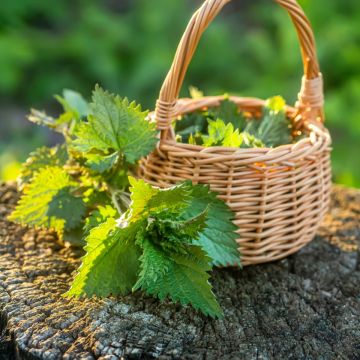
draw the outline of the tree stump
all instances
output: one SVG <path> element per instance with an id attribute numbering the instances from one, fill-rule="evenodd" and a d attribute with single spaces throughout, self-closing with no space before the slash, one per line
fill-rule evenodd
<path id="1" fill-rule="evenodd" d="M 79 264 L 79 253 L 70 247 L 63 247 L 52 233 L 24 229 L 5 220 L 18 198 L 15 186 L 2 184 L 0 188 L 0 359 L 150 359 L 154 358 L 169 359 L 360 359 L 360 353 L 360 192 L 334 186 L 332 197 L 332 207 L 313 242 L 291 257 L 274 263 L 250 267 L 243 270 L 229 269 L 215 269 L 213 279 L 214 289 L 225 314 L 223 320 L 213 320 L 205 317 L 190 308 L 159 301 L 139 293 L 115 299 L 67 300 L 61 296 L 69 287 L 73 273 Z"/>

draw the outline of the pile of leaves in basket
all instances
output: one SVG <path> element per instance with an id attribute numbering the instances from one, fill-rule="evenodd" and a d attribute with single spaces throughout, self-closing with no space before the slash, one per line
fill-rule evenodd
<path id="1" fill-rule="evenodd" d="M 10 219 L 23 225 L 55 230 L 62 241 L 69 242 L 74 246 L 84 246 L 85 254 L 70 289 L 64 296 L 69 297 L 124 295 L 134 291 L 143 291 L 162 300 L 168 298 L 183 305 L 190 304 L 210 317 L 222 317 L 222 312 L 209 282 L 209 273 L 213 266 L 241 265 L 232 213 L 227 205 L 222 201 L 206 186 L 184 182 L 166 189 L 156 188 L 135 177 L 137 161 L 154 150 L 158 140 L 155 125 L 136 103 L 111 94 L 96 85 L 90 105 L 80 94 L 66 89 L 61 96 L 55 96 L 65 111 L 56 119 L 40 111 L 32 110 L 28 120 L 42 126 L 46 126 L 63 135 L 65 142 L 54 147 L 42 147 L 31 153 L 22 168 L 21 175 L 18 182 L 22 195 Z M 276 97 L 268 100 L 261 119 L 251 119 L 224 95 L 224 100 L 218 108 L 187 115 L 177 123 L 178 140 L 205 146 L 251 147 L 277 146 L 293 141 L 290 123 L 285 114 L 285 103 L 282 98 Z"/>

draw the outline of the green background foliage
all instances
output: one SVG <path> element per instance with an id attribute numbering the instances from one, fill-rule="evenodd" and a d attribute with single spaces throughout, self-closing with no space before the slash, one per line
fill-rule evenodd
<path id="1" fill-rule="evenodd" d="M 25 121 L 25 115 L 30 107 L 43 108 L 55 114 L 59 111 L 51 95 L 61 93 L 63 88 L 75 89 L 88 97 L 96 82 L 105 88 L 138 101 L 146 108 L 152 109 L 182 32 L 191 14 L 202 0 L 72 0 L 54 1 L 32 0 L 0 1 L 0 178 L 9 179 L 15 176 L 19 162 L 24 160 L 28 152 L 37 146 L 56 143 L 57 137 Z M 187 96 L 187 87 L 192 84 L 199 87 L 208 95 L 227 93 L 266 98 L 280 93 L 290 103 L 294 103 L 300 84 L 302 67 L 296 35 L 287 14 L 270 0 L 234 0 L 207 31 L 190 68 L 182 94 Z M 326 108 L 327 120 L 334 139 L 333 167 L 335 182 L 360 187 L 360 138 L 360 2 L 356 0 L 300 0 L 314 27 L 318 45 L 319 57 L 326 84 Z"/>

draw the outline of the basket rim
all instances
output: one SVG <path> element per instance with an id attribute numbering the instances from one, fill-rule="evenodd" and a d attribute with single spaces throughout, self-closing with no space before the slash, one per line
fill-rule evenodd
<path id="1" fill-rule="evenodd" d="M 309 120 L 303 123 L 303 128 L 308 129 L 309 135 L 295 143 L 282 145 L 272 148 L 267 147 L 261 148 L 247 148 L 225 147 L 220 146 L 206 147 L 199 145 L 186 144 L 176 141 L 174 136 L 167 138 L 160 139 L 157 148 L 157 152 L 163 157 L 167 157 L 164 153 L 171 153 L 171 156 L 178 156 L 191 158 L 195 157 L 205 164 L 207 160 L 212 160 L 216 159 L 220 161 L 237 160 L 241 161 L 250 160 L 253 162 L 279 161 L 284 162 L 303 158 L 304 156 L 308 157 L 329 148 L 331 144 L 331 139 L 329 131 L 322 122 L 315 120 Z M 196 111 L 205 108 L 218 106 L 225 96 L 207 96 L 199 99 L 182 98 L 177 101 L 175 106 L 173 115 L 174 119 L 178 118 L 182 115 Z M 266 100 L 254 97 L 226 96 L 241 108 L 252 109 L 256 111 L 262 110 Z M 295 107 L 287 105 L 286 110 L 287 116 L 294 119 L 298 111 Z M 155 111 L 149 114 L 149 121 L 155 121 Z"/>

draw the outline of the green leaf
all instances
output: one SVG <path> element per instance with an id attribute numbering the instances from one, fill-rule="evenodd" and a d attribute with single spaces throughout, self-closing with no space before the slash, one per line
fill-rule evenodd
<path id="1" fill-rule="evenodd" d="M 144 213 L 146 209 L 148 203 L 151 198 L 158 194 L 159 190 L 153 187 L 149 184 L 142 180 L 138 180 L 130 176 L 129 178 L 131 197 L 130 213 L 129 217 L 131 222 L 137 221 Z M 145 213 L 146 216 L 149 213 Z"/>
<path id="2" fill-rule="evenodd" d="M 179 213 L 188 205 L 191 200 L 191 182 L 184 182 L 180 184 L 166 189 L 159 189 L 158 193 L 153 197 L 149 201 L 147 208 L 149 209 L 149 213 L 157 213 L 161 211 L 164 211 L 170 214 Z"/>
<path id="3" fill-rule="evenodd" d="M 250 125 L 247 126 L 246 131 L 262 142 L 267 147 L 274 147 L 291 143 L 292 141 L 290 121 L 287 119 L 285 111 L 285 101 L 280 97 L 269 98 L 264 109 L 263 119 L 259 122 L 258 126 Z"/>
<path id="4" fill-rule="evenodd" d="M 192 218 L 188 219 L 182 223 L 180 223 L 180 226 L 179 231 L 181 231 L 193 239 L 198 239 L 199 235 L 207 228 L 208 212 L 208 208 L 205 209 L 205 210 L 198 215 Z"/>
<path id="5" fill-rule="evenodd" d="M 157 296 L 161 301 L 168 297 L 175 302 L 179 302 L 183 305 L 191 304 L 196 309 L 200 310 L 206 315 L 213 317 L 222 317 L 222 311 L 214 295 L 210 284 L 208 271 L 212 269 L 209 263 L 210 260 L 200 248 L 192 245 L 187 245 L 187 254 L 173 254 L 169 256 L 149 241 L 144 241 L 143 254 L 140 259 L 141 263 L 141 270 L 138 281 L 134 288 L 145 290 L 148 294 Z"/>
<path id="6" fill-rule="evenodd" d="M 86 243 L 85 242 L 83 238 L 84 232 L 82 224 L 75 229 L 65 230 L 62 236 L 62 240 L 71 244 L 71 246 L 79 248 L 83 248 Z"/>
<path id="7" fill-rule="evenodd" d="M 131 196 L 132 203 L 130 207 L 131 221 L 136 221 L 140 216 L 144 217 L 154 213 L 158 213 L 162 211 L 167 211 L 171 216 L 174 212 L 178 213 L 188 205 L 191 199 L 191 194 L 190 183 L 186 182 L 176 186 L 166 189 L 160 189 L 152 187 L 151 185 L 142 180 L 138 180 L 132 177 L 129 177 Z"/>
<path id="8" fill-rule="evenodd" d="M 228 134 L 227 135 L 224 139 L 222 145 L 225 147 L 240 147 L 242 143 L 243 139 L 241 135 L 240 133 L 239 135 L 239 131 L 238 129 L 233 132 Z"/>
<path id="9" fill-rule="evenodd" d="M 141 247 L 143 252 L 140 258 L 140 268 L 141 270 L 137 281 L 133 288 L 134 291 L 141 289 L 145 290 L 151 286 L 154 282 L 158 281 L 162 281 L 162 278 L 168 270 L 171 265 L 171 261 L 168 255 L 165 253 L 150 241 L 148 240 L 141 240 Z"/>
<path id="10" fill-rule="evenodd" d="M 185 114 L 180 120 L 175 121 L 175 131 L 177 135 L 181 136 L 182 141 L 186 143 L 188 142 L 191 135 L 197 134 L 206 133 L 208 124 L 207 119 L 207 115 L 202 112 L 195 112 L 193 113 Z"/>
<path id="11" fill-rule="evenodd" d="M 100 206 L 95 210 L 91 212 L 90 216 L 86 219 L 84 229 L 85 234 L 88 234 L 92 228 L 94 228 L 98 226 L 109 219 L 110 218 L 115 219 L 116 216 L 118 216 L 118 212 L 112 206 L 108 205 L 104 206 Z"/>
<path id="12" fill-rule="evenodd" d="M 136 282 L 139 270 L 139 260 L 140 252 L 134 241 L 140 225 L 136 223 L 124 229 L 117 228 L 115 219 L 110 217 L 103 223 L 92 229 L 86 239 L 87 246 L 85 246 L 86 254 L 82 260 L 82 264 L 72 284 L 70 290 L 64 295 L 67 297 L 81 297 L 85 296 L 90 297 L 94 295 L 101 297 L 105 297 L 111 295 L 124 295 L 130 292 Z"/>
<path id="13" fill-rule="evenodd" d="M 220 146 L 239 147 L 242 142 L 242 138 L 238 130 L 234 131 L 234 127 L 231 123 L 225 124 L 223 120 L 219 119 L 214 121 L 209 119 L 208 136 L 203 136 L 204 142 L 204 146 Z"/>
<path id="14" fill-rule="evenodd" d="M 242 141 L 241 148 L 261 148 L 265 147 L 264 143 L 259 139 L 252 135 L 247 132 L 243 132 L 241 133 Z"/>
<path id="15" fill-rule="evenodd" d="M 115 164 L 116 164 L 119 158 L 118 152 L 114 152 L 114 153 L 105 156 L 101 154 L 98 154 L 94 153 L 94 154 L 90 153 L 86 155 L 86 160 L 87 158 L 86 164 L 89 168 L 99 173 L 104 173 L 112 169 Z"/>
<path id="16" fill-rule="evenodd" d="M 199 235 L 199 239 L 193 234 L 194 242 L 200 245 L 208 254 L 212 258 L 215 265 L 225 266 L 230 265 L 241 265 L 238 247 L 236 240 L 239 236 L 234 232 L 238 229 L 232 222 L 234 215 L 228 206 L 221 200 L 217 198 L 216 193 L 210 191 L 207 186 L 199 185 L 192 186 L 190 182 L 186 182 L 168 189 L 162 190 L 153 188 L 142 180 L 137 180 L 130 177 L 132 203 L 130 207 L 130 212 L 131 216 L 128 221 L 136 221 L 141 218 L 161 213 L 164 210 L 169 219 L 174 219 L 174 212 L 178 212 L 177 221 L 190 221 L 199 216 L 207 216 L 206 228 L 201 231 Z"/>
<path id="17" fill-rule="evenodd" d="M 236 234 L 237 227 L 232 222 L 234 215 L 228 206 L 221 200 L 217 198 L 216 193 L 210 191 L 208 187 L 201 185 L 197 185 L 193 187 L 192 195 L 193 199 L 182 215 L 182 219 L 190 219 L 207 210 L 207 227 L 200 234 L 198 240 L 194 241 L 195 244 L 199 244 L 213 260 L 213 265 L 222 266 L 234 265 L 241 266 L 240 255 L 236 241 L 239 235 Z"/>
<path id="18" fill-rule="evenodd" d="M 30 154 L 28 158 L 21 168 L 19 180 L 20 186 L 27 184 L 39 170 L 47 166 L 56 166 L 61 167 L 65 165 L 68 159 L 67 149 L 65 145 L 58 145 L 51 148 L 47 147 L 43 147 L 39 148 Z"/>
<path id="19" fill-rule="evenodd" d="M 74 146 L 78 151 L 88 152 L 95 150 L 107 153 L 115 150 L 124 154 L 127 162 L 133 164 L 142 157 L 145 156 L 153 150 L 157 141 L 155 128 L 155 124 L 145 120 L 148 112 L 142 112 L 141 107 L 133 102 L 131 103 L 126 99 L 122 99 L 118 96 L 113 95 L 96 86 L 93 95 L 91 109 L 92 115 L 88 116 L 88 121 L 80 123 L 76 131 L 77 138 L 74 142 Z"/>
<path id="20" fill-rule="evenodd" d="M 99 179 L 92 177 L 91 179 L 89 175 L 80 177 L 80 186 L 83 191 L 82 196 L 84 202 L 88 208 L 93 209 L 97 208 L 99 206 L 106 206 L 111 204 L 111 199 L 107 189 L 104 183 L 97 182 Z"/>
<path id="21" fill-rule="evenodd" d="M 155 189 L 141 180 L 130 179 L 134 210 L 130 213 L 137 219 L 149 218 L 144 234 L 142 232 L 137 242 L 144 252 L 140 259 L 142 269 L 135 289 L 141 288 L 149 293 L 163 298 L 168 294 L 173 301 L 179 301 L 183 304 L 190 303 L 205 313 L 214 316 L 219 314 L 216 309 L 217 303 L 210 300 L 213 296 L 210 288 L 206 288 L 207 280 L 204 274 L 189 275 L 198 260 L 191 252 L 196 246 L 200 246 L 213 258 L 213 262 L 218 265 L 240 265 L 240 258 L 236 242 L 237 234 L 235 233 L 236 227 L 232 222 L 233 214 L 224 202 L 216 198 L 216 194 L 210 191 L 208 187 L 201 185 L 194 186 L 187 182 L 166 190 Z M 168 278 L 174 274 L 178 277 L 178 287 L 180 286 L 183 292 L 179 292 L 170 282 L 176 280 Z M 201 290 L 194 290 L 193 285 L 208 290 L 198 298 L 189 294 L 200 294 Z M 174 213 L 175 209 L 179 214 Z M 188 275 L 189 279 L 185 280 Z"/>
<path id="22" fill-rule="evenodd" d="M 263 118 L 259 120 L 255 119 L 246 120 L 243 114 L 235 103 L 225 96 L 224 100 L 220 104 L 218 108 L 210 109 L 188 114 L 184 116 L 182 120 L 176 122 L 175 129 L 180 141 L 187 142 L 194 145 L 235 147 L 248 148 L 273 147 L 287 144 L 292 142 L 290 121 L 289 123 L 285 113 L 286 107 L 285 101 L 282 97 L 278 96 L 268 99 L 265 106 Z M 208 126 L 206 129 L 206 121 L 208 121 Z M 201 135 L 207 133 L 209 135 Z"/>
<path id="23" fill-rule="evenodd" d="M 216 109 L 212 109 L 211 113 L 213 114 L 213 119 L 219 119 L 223 120 L 225 124 L 231 123 L 235 129 L 240 131 L 244 128 L 245 124 L 245 119 L 241 112 L 240 112 L 238 107 L 235 103 L 225 96 L 225 100 L 221 101 L 220 106 Z"/>
<path id="24" fill-rule="evenodd" d="M 203 141 L 205 142 L 205 146 L 222 146 L 238 147 L 241 145 L 238 145 L 241 140 L 239 133 L 246 123 L 244 116 L 239 110 L 236 104 L 225 96 L 224 100 L 220 104 L 218 108 L 202 111 L 198 111 L 193 113 L 185 114 L 180 121 L 175 121 L 175 132 L 180 137 L 182 142 L 198 145 L 203 145 Z M 209 120 L 214 122 L 211 127 L 219 129 L 210 129 L 209 131 L 228 131 L 232 134 L 228 136 L 223 135 L 218 137 L 212 138 L 212 135 L 202 138 L 201 135 L 208 132 L 208 125 Z M 222 126 L 218 121 L 218 120 L 223 122 Z M 226 137 L 225 146 L 223 143 Z M 232 125 L 227 127 L 228 123 Z"/>
<path id="25" fill-rule="evenodd" d="M 250 135 L 253 136 L 255 136 L 252 134 L 256 134 L 261 122 L 261 119 L 249 119 L 248 121 L 247 119 L 246 125 L 244 129 L 243 134 L 245 133 Z"/>
<path id="26" fill-rule="evenodd" d="M 65 229 L 74 229 L 81 223 L 86 211 L 85 205 L 82 199 L 73 195 L 72 194 L 72 188 L 69 186 L 59 190 L 52 198 L 48 205 L 47 216 L 51 218 L 65 219 Z M 33 200 L 37 202 L 39 200 L 35 199 Z"/>
<path id="27" fill-rule="evenodd" d="M 223 120 L 219 119 L 215 119 L 217 120 L 208 120 L 208 136 L 203 136 L 204 144 L 204 146 L 208 147 L 213 146 L 221 146 L 223 142 L 225 137 L 229 136 L 233 131 L 233 128 L 231 124 L 226 125 Z"/>
<path id="28" fill-rule="evenodd" d="M 206 227 L 207 212 L 202 213 L 192 219 L 182 220 L 175 215 L 165 211 L 148 217 L 145 231 L 147 239 L 151 240 L 153 244 L 155 244 L 169 254 L 176 253 L 186 254 L 186 245 L 190 245 L 197 240 L 200 234 Z M 137 239 L 137 243 L 141 246 L 142 244 L 141 240 L 144 235 Z"/>
<path id="29" fill-rule="evenodd" d="M 82 95 L 72 90 L 64 89 L 63 92 L 63 96 L 56 95 L 55 97 L 62 106 L 65 112 L 65 113 L 69 113 L 73 114 L 76 118 L 80 118 L 89 115 L 90 111 L 89 105 Z"/>
<path id="30" fill-rule="evenodd" d="M 183 305 L 190 304 L 195 308 L 212 317 L 222 316 L 221 310 L 211 289 L 208 272 L 211 268 L 211 259 L 206 255 L 205 250 L 216 251 L 226 251 L 226 241 L 214 249 L 206 243 L 214 236 L 233 241 L 235 227 L 231 222 L 229 209 L 208 188 L 201 185 L 193 186 L 189 181 L 167 189 L 155 188 L 143 181 L 130 177 L 131 205 L 128 212 L 122 215 L 119 220 L 115 220 L 116 211 L 112 207 L 100 208 L 92 214 L 87 223 L 86 253 L 71 288 L 66 296 L 70 297 L 93 296 L 103 296 L 125 294 L 131 290 L 141 289 L 162 299 L 168 296 L 174 301 L 178 301 Z M 236 260 L 232 262 L 233 266 L 240 259 L 237 253 Z M 209 224 L 211 224 L 211 232 L 207 234 Z M 206 234 L 205 239 L 201 237 Z"/>
<path id="31" fill-rule="evenodd" d="M 30 121 L 42 126 L 45 126 L 53 130 L 64 134 L 68 133 L 72 133 L 75 123 L 77 122 L 83 117 L 88 115 L 90 111 L 88 103 L 85 101 L 81 95 L 71 90 L 63 90 L 63 97 L 57 95 L 55 97 L 60 104 L 62 105 L 64 112 L 57 118 L 52 117 L 47 115 L 45 112 L 32 109 L 30 115 L 27 117 Z"/>
<path id="32" fill-rule="evenodd" d="M 72 229 L 76 227 L 80 224 L 85 213 L 85 205 L 81 199 L 72 194 L 76 184 L 62 168 L 55 166 L 40 169 L 33 178 L 29 185 L 25 187 L 24 192 L 14 211 L 10 216 L 9 219 L 17 222 L 23 225 L 29 225 L 56 230 L 61 236 L 65 229 Z"/>
<path id="33" fill-rule="evenodd" d="M 188 143 L 194 145 L 203 145 L 203 137 L 201 133 L 199 132 L 197 132 L 193 135 L 192 133 L 188 138 Z M 182 141 L 181 139 L 180 143 Z"/>
<path id="34" fill-rule="evenodd" d="M 198 185 L 194 187 L 189 181 L 168 189 L 155 188 L 141 180 L 130 177 L 131 205 L 128 212 L 124 214 L 116 222 L 113 208 L 99 208 L 87 222 L 87 226 L 97 226 L 88 231 L 86 241 L 86 253 L 71 288 L 66 296 L 103 296 L 125 294 L 131 290 L 141 289 L 162 299 L 168 296 L 174 301 L 179 301 L 182 305 L 189 304 L 210 316 L 219 317 L 222 313 L 208 282 L 209 276 L 208 272 L 211 268 L 211 260 L 202 249 L 201 236 L 206 232 L 209 222 L 208 211 L 217 205 L 223 213 L 227 214 L 228 209 L 220 206 L 214 194 L 210 195 L 208 188 Z M 223 226 L 225 234 L 219 228 L 220 236 L 229 236 L 226 232 L 234 229 L 231 220 L 222 214 L 210 219 L 213 226 Z M 208 209 L 208 199 L 211 203 Z"/>

